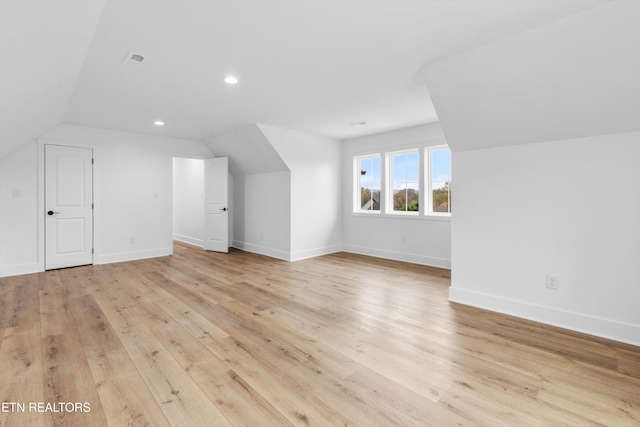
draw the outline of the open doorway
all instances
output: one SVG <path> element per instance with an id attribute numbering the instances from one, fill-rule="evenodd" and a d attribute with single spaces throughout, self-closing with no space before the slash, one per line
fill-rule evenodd
<path id="1" fill-rule="evenodd" d="M 173 157 L 173 239 L 201 247 L 203 246 L 204 229 L 205 193 L 205 164 L 203 159 Z"/>
<path id="2" fill-rule="evenodd" d="M 228 213 L 231 209 L 231 196 L 233 192 L 233 183 L 232 178 L 228 171 L 228 159 L 223 157 L 204 159 L 173 157 L 172 162 L 172 183 L 173 187 L 172 216 L 172 236 L 174 240 L 194 245 L 219 252 L 227 252 L 232 241 L 233 217 Z"/>

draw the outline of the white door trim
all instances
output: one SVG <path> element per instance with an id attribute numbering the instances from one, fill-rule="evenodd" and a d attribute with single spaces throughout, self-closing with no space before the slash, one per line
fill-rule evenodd
<path id="1" fill-rule="evenodd" d="M 100 149 L 91 144 L 72 142 L 47 138 L 38 138 L 36 142 L 38 146 L 38 186 L 37 209 L 38 246 L 37 263 L 39 271 L 45 271 L 45 145 L 49 144 L 92 149 L 95 162 L 93 169 L 93 193 L 94 205 L 93 230 L 94 264 L 100 264 L 99 258 L 101 251 L 100 239 L 99 239 L 101 227 L 100 226 L 100 190 L 101 186 L 100 175 Z"/>

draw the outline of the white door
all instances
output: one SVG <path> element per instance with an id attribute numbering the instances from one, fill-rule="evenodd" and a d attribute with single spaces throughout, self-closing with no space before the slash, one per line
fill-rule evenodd
<path id="1" fill-rule="evenodd" d="M 224 157 L 219 158 L 205 159 L 205 224 L 204 249 L 214 251 L 227 253 L 229 244 L 228 205 L 228 158 Z"/>
<path id="2" fill-rule="evenodd" d="M 93 259 L 93 149 L 52 145 L 45 145 L 45 270 L 91 264 Z"/>

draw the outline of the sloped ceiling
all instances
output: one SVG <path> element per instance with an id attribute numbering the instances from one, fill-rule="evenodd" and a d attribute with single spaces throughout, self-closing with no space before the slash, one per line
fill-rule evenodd
<path id="1" fill-rule="evenodd" d="M 45 0 L 11 1 L 1 0 L 0 5 L 0 159 L 26 142 L 34 139 L 63 121 L 70 100 L 104 6 L 104 1 L 83 1 Z"/>
<path id="2" fill-rule="evenodd" d="M 228 157 L 230 173 L 235 176 L 241 175 L 267 173 L 290 170 L 280 156 L 273 147 L 260 128 L 259 124 L 250 124 L 241 127 L 222 135 L 206 140 L 205 143 L 209 149 L 219 157 Z"/>
<path id="3" fill-rule="evenodd" d="M 499 40 L 425 66 L 423 72 L 450 147 L 454 150 L 466 150 L 634 131 L 640 131 L 640 2 L 627 0 L 610 2 L 597 7 Z"/>
<path id="4" fill-rule="evenodd" d="M 409 0 L 387 1 L 357 0 L 318 0 L 298 1 L 276 0 L 130 0 L 0 0 L 2 19 L 0 29 L 0 158 L 60 122 L 102 128 L 189 139 L 204 140 L 252 123 L 261 123 L 344 139 L 438 120 L 429 92 L 419 73 L 420 66 L 601 4 L 606 0 Z M 139 66 L 122 64 L 131 50 L 146 57 Z M 220 81 L 229 72 L 237 75 L 241 82 L 231 88 Z M 152 124 L 157 118 L 167 122 L 161 129 Z M 361 121 L 367 125 L 350 126 Z"/>

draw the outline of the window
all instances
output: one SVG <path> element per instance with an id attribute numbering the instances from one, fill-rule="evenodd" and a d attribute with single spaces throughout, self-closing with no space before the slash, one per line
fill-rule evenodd
<path id="1" fill-rule="evenodd" d="M 381 182 L 381 158 L 379 154 L 370 156 L 356 157 L 354 164 L 354 169 L 356 176 L 357 188 L 355 206 L 356 212 L 380 212 Z"/>
<path id="2" fill-rule="evenodd" d="M 407 152 L 391 153 L 388 156 L 389 172 L 389 184 L 391 191 L 388 192 L 390 198 L 387 206 L 389 213 L 418 213 L 420 205 L 419 203 L 420 185 L 419 173 L 420 169 L 419 164 L 419 154 L 417 150 L 405 151 Z"/>
<path id="3" fill-rule="evenodd" d="M 429 208 L 427 214 L 451 214 L 451 151 L 445 146 L 426 148 L 425 153 L 427 168 L 425 175 L 427 177 L 429 200 L 428 204 Z"/>
<path id="4" fill-rule="evenodd" d="M 373 154 L 354 157 L 354 212 L 396 215 L 450 216 L 452 209 L 452 191 L 451 187 L 452 177 L 451 152 L 446 145 L 427 147 L 423 146 L 407 150 Z"/>

